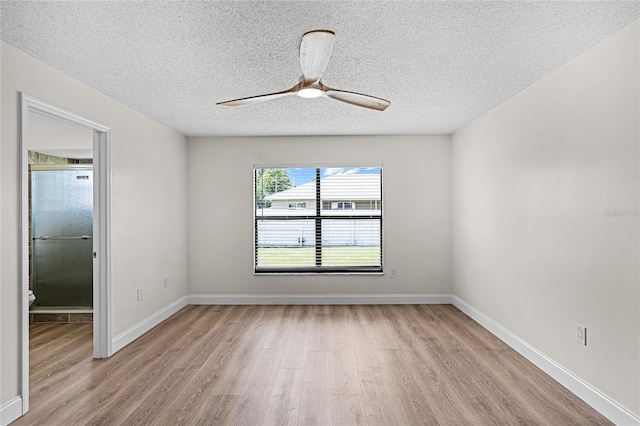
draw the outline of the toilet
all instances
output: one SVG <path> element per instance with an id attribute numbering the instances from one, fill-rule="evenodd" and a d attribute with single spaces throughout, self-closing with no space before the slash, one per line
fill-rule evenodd
<path id="1" fill-rule="evenodd" d="M 34 291 L 29 290 L 28 294 L 29 300 L 29 306 L 31 306 L 34 302 L 36 298 L 33 292 Z"/>

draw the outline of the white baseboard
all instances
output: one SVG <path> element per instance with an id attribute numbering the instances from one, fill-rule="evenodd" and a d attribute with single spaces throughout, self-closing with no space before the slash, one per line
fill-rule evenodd
<path id="1" fill-rule="evenodd" d="M 515 350 L 600 413 L 617 425 L 640 425 L 640 418 L 615 401 L 608 397 L 586 382 L 541 352 L 495 321 L 453 294 L 451 298 L 453 305 Z"/>
<path id="2" fill-rule="evenodd" d="M 22 410 L 22 397 L 18 396 L 0 407 L 0 426 L 4 426 L 8 425 L 23 415 Z"/>
<path id="3" fill-rule="evenodd" d="M 189 296 L 184 296 L 181 298 L 140 322 L 114 338 L 112 342 L 112 355 L 159 324 L 180 310 L 188 305 Z"/>
<path id="4" fill-rule="evenodd" d="M 190 294 L 189 299 L 189 304 L 200 305 L 318 305 L 325 304 L 329 305 L 374 304 L 451 304 L 451 294 L 333 294 L 257 294 L 253 295 L 247 294 Z"/>

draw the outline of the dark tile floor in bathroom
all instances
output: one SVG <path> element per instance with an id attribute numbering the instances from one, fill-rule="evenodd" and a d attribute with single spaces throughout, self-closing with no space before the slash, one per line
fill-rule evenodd
<path id="1" fill-rule="evenodd" d="M 29 315 L 29 323 L 39 322 L 72 323 L 89 323 L 93 322 L 93 313 L 37 313 L 31 312 Z"/>

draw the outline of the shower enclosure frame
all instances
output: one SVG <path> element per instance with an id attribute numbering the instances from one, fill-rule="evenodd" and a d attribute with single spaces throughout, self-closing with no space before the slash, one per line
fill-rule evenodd
<path id="1" fill-rule="evenodd" d="M 32 112 L 74 125 L 86 128 L 93 132 L 93 254 L 93 358 L 105 358 L 112 355 L 112 308 L 111 219 L 111 164 L 110 160 L 111 130 L 108 126 L 46 102 L 21 92 L 21 127 L 20 150 L 21 176 L 21 220 L 20 224 L 21 270 L 20 292 L 21 296 L 21 383 L 22 415 L 26 414 L 29 409 L 29 302 L 28 298 L 29 282 L 29 213 L 28 115 Z"/>
<path id="2" fill-rule="evenodd" d="M 43 236 L 35 233 L 34 225 L 38 222 L 37 217 L 39 217 L 35 212 L 36 198 L 39 191 L 34 191 L 36 179 L 36 174 L 40 174 L 43 172 L 74 172 L 91 171 L 91 180 L 93 180 L 93 164 L 30 164 L 31 180 L 31 227 L 30 238 L 32 242 L 31 247 L 30 284 L 33 290 L 36 295 L 42 292 L 42 288 L 37 289 L 38 279 L 37 269 L 40 264 L 37 259 L 38 247 L 43 239 L 50 240 L 50 239 L 57 240 L 56 235 Z M 61 311 L 72 311 L 76 309 L 83 310 L 92 308 L 93 304 L 92 297 L 86 299 L 87 305 L 73 305 L 73 307 L 63 306 Z M 77 233 L 78 238 L 93 240 L 92 233 L 94 232 L 88 230 L 93 227 L 90 225 L 84 230 L 88 232 Z M 38 296 L 30 311 L 32 314 L 41 308 L 38 304 Z M 43 308 L 46 310 L 59 310 L 61 307 L 50 306 Z M 93 221 L 93 200 L 91 200 L 91 224 Z M 67 235 L 65 239 L 72 240 L 74 238 Z M 93 241 L 87 245 L 93 247 Z M 88 287 L 92 287 L 92 283 L 88 283 Z M 82 253 L 89 254 L 89 251 L 85 252 Z M 84 237 L 79 237 L 81 233 Z M 89 268 L 85 270 L 89 273 Z M 41 296 L 40 300 L 45 300 Z M 57 285 L 61 284 L 58 280 Z"/>

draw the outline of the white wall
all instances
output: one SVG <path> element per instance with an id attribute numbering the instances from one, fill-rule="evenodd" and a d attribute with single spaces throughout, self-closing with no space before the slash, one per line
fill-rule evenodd
<path id="1" fill-rule="evenodd" d="M 452 138 L 452 203 L 453 293 L 502 325 L 637 415 L 640 411 L 639 207 L 639 30 L 637 21 L 555 71 L 454 134 Z M 587 326 L 587 346 L 582 346 L 575 341 L 577 323 Z"/>
<path id="2" fill-rule="evenodd" d="M 114 337 L 187 294 L 186 245 L 187 226 L 186 205 L 187 147 L 184 137 L 122 104 L 2 42 L 1 47 L 1 114 L 2 129 L 0 151 L 1 166 L 0 225 L 0 261 L 2 265 L 0 278 L 1 314 L 0 341 L 1 371 L 0 406 L 19 395 L 20 384 L 19 273 L 20 258 L 19 229 L 20 218 L 19 199 L 20 166 L 19 147 L 20 112 L 19 92 L 23 92 L 112 127 L 112 176 L 113 328 Z M 136 287 L 143 287 L 143 301 L 136 302 Z M 166 273 L 170 278 L 170 288 L 163 289 L 163 278 Z"/>
<path id="3" fill-rule="evenodd" d="M 51 155 L 56 155 L 60 157 L 77 159 L 80 158 L 92 158 L 93 140 L 93 134 L 92 130 L 48 117 L 42 115 L 34 112 L 28 112 L 28 119 L 29 126 L 28 131 L 28 149 L 34 151 Z"/>
<path id="4" fill-rule="evenodd" d="M 193 294 L 431 294 L 450 293 L 450 136 L 374 136 L 366 137 L 194 138 L 188 140 L 189 164 L 189 291 Z M 254 276 L 253 271 L 253 165 L 347 165 L 383 165 L 384 268 L 397 268 L 398 277 L 362 275 L 350 276 Z"/>

